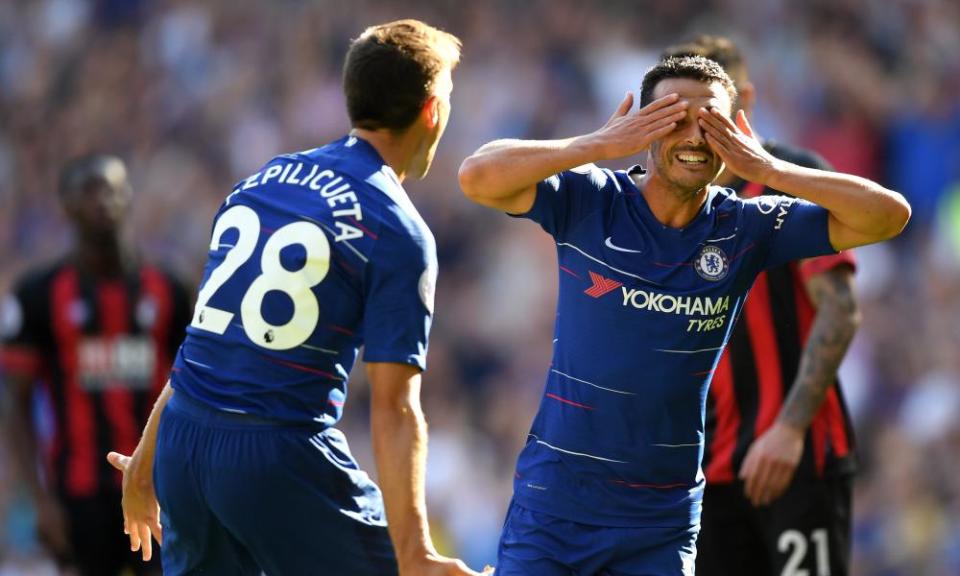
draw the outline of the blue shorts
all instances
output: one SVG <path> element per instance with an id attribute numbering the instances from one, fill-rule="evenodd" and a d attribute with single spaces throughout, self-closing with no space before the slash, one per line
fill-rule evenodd
<path id="1" fill-rule="evenodd" d="M 163 528 L 162 564 L 165 575 L 240 575 L 303 576 L 309 574 L 355 576 L 396 575 L 398 571 L 385 520 L 380 491 L 352 458 L 342 432 L 310 426 L 293 426 L 213 409 L 177 391 L 165 407 L 159 426 L 154 475 Z"/>
<path id="2" fill-rule="evenodd" d="M 512 502 L 508 511 L 499 546 L 496 576 L 694 576 L 698 527 L 649 527 L 633 528 L 596 526 L 572 522 L 527 509 Z"/>

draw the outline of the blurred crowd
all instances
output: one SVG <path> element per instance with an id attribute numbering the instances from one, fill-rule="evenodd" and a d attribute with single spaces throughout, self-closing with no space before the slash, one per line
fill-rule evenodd
<path id="1" fill-rule="evenodd" d="M 424 400 L 431 433 L 427 495 L 438 541 L 476 566 L 494 562 L 498 533 L 511 492 L 512 467 L 540 397 L 549 357 L 556 281 L 554 246 L 538 227 L 472 205 L 461 196 L 455 177 L 459 161 L 481 144 L 496 137 L 563 138 L 600 127 L 627 90 L 638 90 L 642 75 L 665 46 L 703 32 L 732 36 L 742 47 L 759 94 L 754 126 L 765 137 L 814 148 L 841 170 L 867 176 L 907 195 L 915 211 L 907 233 L 892 243 L 859 250 L 858 288 L 864 321 L 841 373 L 859 434 L 860 468 L 854 503 L 854 574 L 861 576 L 960 575 L 960 58 L 960 4 L 955 0 L 649 0 L 509 0 L 462 2 L 454 0 L 5 0 L 0 3 L 0 292 L 25 268 L 56 257 L 70 243 L 56 200 L 56 173 L 66 159 L 89 151 L 115 152 L 127 161 L 136 193 L 131 233 L 144 256 L 170 267 L 195 286 L 206 254 L 212 215 L 232 186 L 276 153 L 313 147 L 343 134 L 348 127 L 340 85 L 340 64 L 349 40 L 370 24 L 402 17 L 420 17 L 463 38 L 463 61 L 456 72 L 451 121 L 432 173 L 407 187 L 438 240 L 441 269 Z M 0 575 L 41 574 L 42 554 L 32 535 L 33 514 L 0 444 Z M 343 425 L 355 454 L 371 473 L 366 385 L 357 373 Z"/>

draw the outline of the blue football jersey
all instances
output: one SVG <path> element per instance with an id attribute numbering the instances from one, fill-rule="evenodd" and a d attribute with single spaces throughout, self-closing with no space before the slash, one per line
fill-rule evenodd
<path id="1" fill-rule="evenodd" d="M 393 172 L 369 143 L 350 135 L 321 148 L 276 157 L 237 185 L 216 214 L 208 258 L 192 321 L 175 361 L 171 381 L 173 388 L 217 408 L 289 422 L 316 422 L 331 426 L 340 418 L 347 393 L 347 378 L 363 345 L 365 361 L 408 363 L 424 370 L 437 270 L 435 240 Z"/>
<path id="2" fill-rule="evenodd" d="M 523 216 L 537 222 L 557 240 L 559 287 L 553 358 L 541 403 L 526 445 L 519 456 L 515 478 L 515 498 L 521 506 L 581 523 L 614 526 L 690 526 L 698 524 L 704 480 L 700 467 L 704 437 L 704 412 L 709 382 L 747 292 L 760 271 L 791 260 L 834 252 L 828 240 L 828 211 L 811 203 L 787 197 L 738 198 L 732 190 L 712 186 L 700 213 L 683 229 L 664 226 L 655 217 L 628 172 L 606 170 L 590 165 L 556 175 L 538 184 L 534 207 Z"/>

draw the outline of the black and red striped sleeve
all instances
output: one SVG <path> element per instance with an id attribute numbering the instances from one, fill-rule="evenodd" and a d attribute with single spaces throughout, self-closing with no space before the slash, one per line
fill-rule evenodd
<path id="1" fill-rule="evenodd" d="M 7 374 L 32 377 L 38 374 L 42 366 L 43 351 L 49 348 L 49 309 L 46 305 L 45 295 L 49 290 L 43 280 L 47 275 L 30 275 L 19 281 L 9 293 L 3 296 L 0 302 L 0 366 Z"/>

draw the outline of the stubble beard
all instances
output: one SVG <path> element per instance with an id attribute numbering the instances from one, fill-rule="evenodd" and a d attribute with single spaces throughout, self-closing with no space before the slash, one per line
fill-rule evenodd
<path id="1" fill-rule="evenodd" d="M 659 143 L 655 143 L 651 148 L 652 156 L 656 171 L 665 185 L 665 190 L 682 202 L 690 201 L 694 199 L 715 180 L 718 174 L 706 181 L 695 184 L 684 182 L 671 177 L 669 169 L 670 159 L 661 154 L 662 147 Z"/>

